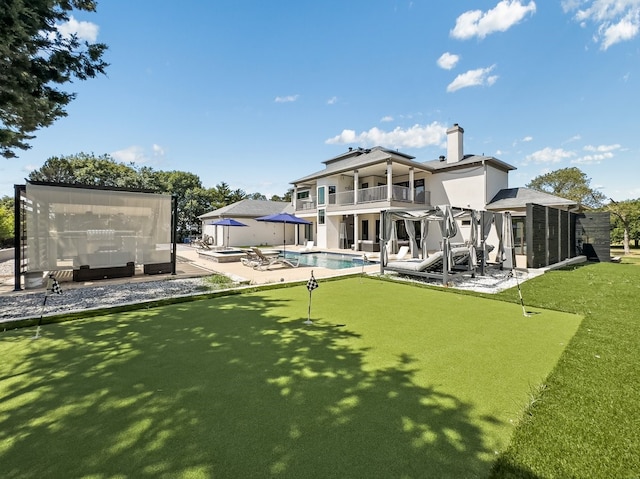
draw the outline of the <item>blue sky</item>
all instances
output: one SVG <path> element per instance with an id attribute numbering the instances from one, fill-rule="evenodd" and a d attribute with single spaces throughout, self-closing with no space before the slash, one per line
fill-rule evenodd
<path id="1" fill-rule="evenodd" d="M 561 168 L 577 166 L 591 178 L 591 185 L 616 200 L 640 198 L 640 0 L 608 0 L 435 2 L 431 0 L 337 0 L 309 1 L 217 0 L 213 1 L 101 0 L 96 13 L 77 12 L 61 32 L 76 31 L 82 38 L 107 43 L 108 76 L 72 84 L 69 89 L 78 93 L 65 118 L 38 132 L 32 149 L 19 153 L 19 159 L 0 160 L 0 195 L 13 195 L 13 187 L 51 156 L 79 153 L 111 154 L 116 160 L 150 166 L 157 170 L 181 170 L 197 174 L 208 189 L 223 181 L 248 193 L 284 194 L 293 180 L 324 168 L 321 162 L 345 152 L 348 147 L 380 145 L 414 155 L 417 161 L 428 161 L 446 153 L 446 129 L 456 122 L 465 129 L 464 153 L 491 155 L 517 167 L 510 175 L 510 187 L 522 186 L 538 175 Z"/>

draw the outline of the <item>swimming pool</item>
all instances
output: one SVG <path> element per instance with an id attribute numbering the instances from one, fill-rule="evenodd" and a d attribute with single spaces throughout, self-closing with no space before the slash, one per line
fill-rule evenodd
<path id="1" fill-rule="evenodd" d="M 322 252 L 302 253 L 286 251 L 285 258 L 295 261 L 299 259 L 299 264 L 306 266 L 316 266 L 331 269 L 343 269 L 363 266 L 363 256 L 359 255 Z M 365 265 L 377 264 L 379 262 L 367 260 Z"/>

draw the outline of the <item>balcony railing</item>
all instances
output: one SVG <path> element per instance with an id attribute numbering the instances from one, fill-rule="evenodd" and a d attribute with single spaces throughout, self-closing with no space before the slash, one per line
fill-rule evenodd
<path id="1" fill-rule="evenodd" d="M 311 210 L 316 208 L 317 204 L 316 199 L 315 197 L 307 197 L 309 198 L 297 199 L 296 202 L 295 207 L 297 212 L 298 211 Z"/>
<path id="2" fill-rule="evenodd" d="M 410 199 L 410 188 L 393 185 L 392 190 L 392 201 L 404 202 L 418 204 L 430 204 L 430 191 L 415 192 L 415 197 L 412 203 Z M 358 204 L 363 204 L 376 202 L 387 201 L 387 185 L 377 186 L 378 187 L 365 188 L 357 190 L 357 196 Z M 329 194 L 327 204 L 341 206 L 354 205 L 354 190 Z M 317 205 L 317 200 L 314 196 L 296 200 L 296 211 L 302 211 L 316 209 Z"/>

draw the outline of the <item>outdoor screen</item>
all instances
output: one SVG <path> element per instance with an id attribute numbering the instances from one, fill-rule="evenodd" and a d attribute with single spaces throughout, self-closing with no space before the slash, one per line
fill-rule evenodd
<path id="1" fill-rule="evenodd" d="M 164 263 L 171 261 L 171 219 L 172 205 L 171 196 L 167 195 L 113 190 L 105 190 L 58 186 L 26 184 L 25 219 L 26 252 L 26 271 L 46 271 L 77 268 L 81 266 L 88 266 L 93 268 L 123 266 L 130 262 L 137 264 Z"/>

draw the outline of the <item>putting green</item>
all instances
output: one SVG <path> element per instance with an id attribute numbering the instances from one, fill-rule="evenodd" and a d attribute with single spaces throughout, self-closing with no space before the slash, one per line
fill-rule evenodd
<path id="1" fill-rule="evenodd" d="M 369 279 L 353 278 L 322 283 L 312 294 L 310 327 L 306 325 L 310 293 L 302 286 L 250 293 L 45 326 L 42 339 L 32 340 L 33 330 L 17 330 L 0 334 L 0 462 L 4 477 L 354 477 L 484 477 L 497 451 L 504 448 L 534 389 L 543 382 L 581 321 L 579 316 L 542 309 L 525 319 L 520 305 Z"/>

